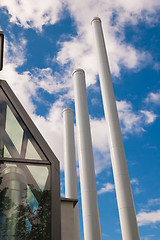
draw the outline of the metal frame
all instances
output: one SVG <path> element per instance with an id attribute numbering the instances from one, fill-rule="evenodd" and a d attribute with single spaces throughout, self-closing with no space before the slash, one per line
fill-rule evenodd
<path id="1" fill-rule="evenodd" d="M 48 164 L 46 160 L 36 160 L 26 159 L 24 160 L 20 158 L 14 158 L 14 162 L 21 163 L 19 162 L 32 163 L 37 163 L 43 165 L 47 165 L 51 165 L 51 240 L 61 240 L 61 223 L 60 202 L 60 167 L 58 159 L 56 157 L 48 145 L 27 113 L 5 80 L 0 80 L 0 86 L 7 97 L 10 103 L 13 107 L 15 111 L 19 114 L 26 126 L 33 136 L 34 140 L 35 139 L 38 146 L 43 153 L 46 158 L 49 162 Z M 12 162 L 13 160 L 9 158 L 0 158 L 0 161 Z"/>
<path id="2" fill-rule="evenodd" d="M 0 59 L 1 59 L 0 70 L 2 70 L 3 66 L 3 56 L 4 42 L 4 36 L 3 31 L 0 31 L 0 36 L 2 39 L 1 45 L 0 48 L 2 49 Z"/>

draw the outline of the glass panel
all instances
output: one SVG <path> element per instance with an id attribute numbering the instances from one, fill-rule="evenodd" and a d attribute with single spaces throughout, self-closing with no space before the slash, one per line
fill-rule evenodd
<path id="1" fill-rule="evenodd" d="M 29 165 L 31 166 L 27 166 L 27 167 L 36 181 L 39 186 L 42 192 L 44 189 L 45 185 L 48 178 L 48 168 L 43 166 L 44 167 L 40 166 L 35 166 Z"/>
<path id="2" fill-rule="evenodd" d="M 50 179 L 49 168 L 34 164 L 31 165 L 23 163 L 15 163 L 17 164 L 10 163 L 4 164 L 0 164 L 0 239 L 9 240 L 31 240 L 35 239 L 44 240 L 51 240 L 51 213 L 50 215 L 51 209 Z M 43 179 L 40 180 L 37 176 L 39 173 L 39 171 L 45 172 L 40 177 L 46 176 L 43 183 Z M 39 185 L 40 182 L 43 187 L 43 193 Z M 33 170 L 33 165 L 35 169 Z M 34 170 L 37 168 L 37 171 Z"/>
<path id="3" fill-rule="evenodd" d="M 9 158 L 11 158 L 11 156 L 6 147 L 5 145 L 4 148 L 4 157 Z"/>
<path id="4" fill-rule="evenodd" d="M 28 159 L 33 159 L 42 160 L 37 152 L 33 146 L 30 140 L 28 140 L 26 153 L 25 158 Z"/>
<path id="5" fill-rule="evenodd" d="M 32 134 L 26 126 L 21 117 L 17 112 L 6 96 L 1 87 L 0 88 L 0 157 L 25 159 L 38 160 L 47 160 L 44 154 L 40 148 L 39 147 L 37 143 L 38 140 L 33 138 Z"/>
<path id="6" fill-rule="evenodd" d="M 23 130 L 19 123 L 18 122 L 8 106 L 7 105 L 6 121 L 6 127 L 5 129 L 10 138 L 17 150 L 20 155 L 21 150 L 23 134 Z"/>

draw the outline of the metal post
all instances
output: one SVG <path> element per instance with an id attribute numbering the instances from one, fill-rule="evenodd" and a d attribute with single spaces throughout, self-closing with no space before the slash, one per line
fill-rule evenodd
<path id="1" fill-rule="evenodd" d="M 74 131 L 73 114 L 73 110 L 69 108 L 67 108 L 63 110 L 64 128 L 64 155 L 65 175 L 65 197 L 67 198 L 78 199 L 77 186 L 77 177 L 76 170 L 75 151 Z M 80 240 L 79 220 L 79 210 L 78 203 L 77 203 L 74 209 L 74 240 Z"/>
<path id="2" fill-rule="evenodd" d="M 0 72 L 2 70 L 3 66 L 3 56 L 4 42 L 4 36 L 3 31 L 0 31 Z"/>
<path id="3" fill-rule="evenodd" d="M 129 177 L 126 159 L 124 149 L 121 132 L 116 105 L 113 88 L 110 72 L 106 49 L 103 34 L 100 18 L 97 17 L 92 20 L 92 24 L 94 32 L 96 45 L 97 55 L 99 66 L 99 72 L 101 89 L 104 108 L 105 116 L 108 128 L 108 133 L 109 143 L 111 155 L 112 165 L 114 178 L 119 212 L 122 234 L 123 240 L 138 240 L 140 239 L 135 210 L 134 205 Z"/>
<path id="4" fill-rule="evenodd" d="M 75 97 L 76 123 L 77 125 L 77 131 L 79 143 L 79 157 L 80 179 L 81 187 L 82 209 L 83 216 L 84 238 L 86 240 L 101 240 L 101 234 L 99 216 L 97 196 L 94 165 L 91 139 L 89 119 L 88 112 L 87 98 L 86 91 L 85 78 L 85 74 L 82 69 L 78 69 L 73 72 L 74 89 Z"/>

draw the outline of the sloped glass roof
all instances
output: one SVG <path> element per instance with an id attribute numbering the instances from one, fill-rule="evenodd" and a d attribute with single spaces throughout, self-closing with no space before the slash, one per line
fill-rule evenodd
<path id="1" fill-rule="evenodd" d="M 51 236 L 51 214 L 50 216 L 51 208 L 51 197 L 50 190 L 51 192 L 50 179 L 50 163 L 36 141 L 19 114 L 1 87 L 0 88 L 0 197 L 1 201 L 0 206 L 0 239 L 27 239 L 25 240 L 35 239 L 50 240 Z"/>
<path id="2" fill-rule="evenodd" d="M 3 91 L 1 87 L 0 90 L 0 157 L 3 158 L 18 158 L 22 159 L 39 160 L 46 160 L 46 158 L 44 154 L 40 148 L 39 147 L 32 135 L 24 123 L 21 118 L 12 105 Z"/>

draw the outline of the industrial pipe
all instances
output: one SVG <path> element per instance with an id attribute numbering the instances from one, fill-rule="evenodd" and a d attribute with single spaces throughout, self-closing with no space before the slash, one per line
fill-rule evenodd
<path id="1" fill-rule="evenodd" d="M 82 210 L 83 216 L 84 238 L 86 240 L 101 240 L 101 234 L 99 216 L 98 204 L 97 199 L 97 195 L 94 166 L 93 157 L 90 128 L 88 112 L 87 96 L 86 93 L 85 74 L 82 69 L 78 69 L 73 72 L 74 91 L 75 95 L 76 124 L 77 126 L 78 141 L 79 147 L 78 151 L 79 155 L 79 162 L 80 180 L 81 188 Z"/>
<path id="2" fill-rule="evenodd" d="M 74 130 L 73 114 L 73 110 L 69 108 L 65 108 L 63 111 L 64 129 L 64 156 L 65 176 L 65 197 L 67 198 L 78 199 L 77 186 L 77 178 L 76 169 L 75 150 Z M 74 240 L 80 240 L 79 218 L 79 210 L 78 203 L 77 203 L 74 209 Z"/>
<path id="3" fill-rule="evenodd" d="M 92 25 L 94 33 L 96 45 L 97 54 L 99 69 L 100 84 L 101 88 L 105 117 L 107 123 L 108 131 L 108 137 L 110 149 L 112 165 L 115 185 L 120 221 L 123 240 L 138 240 L 140 239 L 135 210 L 130 182 L 127 165 L 124 149 L 121 132 L 118 116 L 116 104 L 111 77 L 107 55 L 103 33 L 100 18 L 96 17 L 92 20 Z"/>

